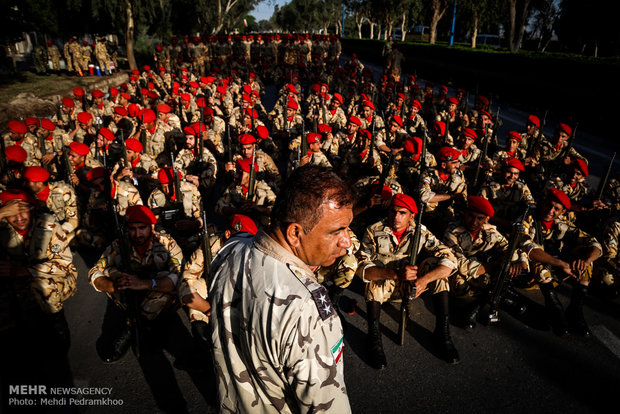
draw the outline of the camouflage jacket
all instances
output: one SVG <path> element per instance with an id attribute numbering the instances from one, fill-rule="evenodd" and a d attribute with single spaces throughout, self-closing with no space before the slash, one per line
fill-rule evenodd
<path id="1" fill-rule="evenodd" d="M 426 211 L 428 212 L 436 210 L 439 203 L 429 203 L 429 200 L 433 198 L 436 194 L 461 194 L 464 200 L 467 196 L 467 186 L 462 172 L 458 168 L 445 182 L 440 176 L 438 170 L 434 169 L 430 169 L 425 171 L 423 182 L 424 182 L 421 194 L 422 201 L 426 204 Z"/>
<path id="2" fill-rule="evenodd" d="M 480 191 L 480 195 L 490 201 L 498 217 L 510 219 L 517 217 L 524 212 L 522 210 L 525 205 L 534 203 L 534 199 L 528 185 L 521 181 L 516 181 L 513 185 L 508 188 L 497 181 L 491 181 L 483 185 Z"/>
<path id="3" fill-rule="evenodd" d="M 129 261 L 129 269 L 122 268 L 122 256 L 118 240 L 114 241 L 104 252 L 93 268 L 88 273 L 90 284 L 97 290 L 94 281 L 100 277 L 107 277 L 114 280 L 123 272 L 136 275 L 141 278 L 152 279 L 160 279 L 167 277 L 177 286 L 183 255 L 181 249 L 173 239 L 164 233 L 154 232 L 152 240 L 149 246 L 142 256 L 130 243 Z M 164 310 L 169 308 L 176 304 L 177 295 L 175 291 L 170 293 L 148 290 L 150 291 L 134 291 L 138 293 L 144 293 L 139 304 L 141 313 L 147 320 L 153 320 Z M 121 308 L 126 310 L 126 304 L 118 291 L 107 295 Z"/>
<path id="4" fill-rule="evenodd" d="M 197 165 L 197 161 L 195 153 L 199 153 L 198 150 L 184 148 L 176 155 L 174 167 L 184 175 L 193 174 L 198 176 L 202 185 L 209 187 L 215 184 L 215 182 L 217 171 L 217 161 L 212 153 L 204 146 L 202 153 L 202 160 L 203 164 L 199 173 L 191 170 L 188 173 L 188 168 Z"/>
<path id="5" fill-rule="evenodd" d="M 48 183 L 49 193 L 45 199 L 39 199 L 44 202 L 46 207 L 55 217 L 65 232 L 69 235 L 75 231 L 79 224 L 79 218 L 76 194 L 74 188 L 62 181 Z"/>
<path id="6" fill-rule="evenodd" d="M 197 187 L 193 184 L 182 179 L 180 182 L 180 190 L 183 195 L 182 201 L 184 214 L 188 218 L 201 219 L 201 195 Z M 148 196 L 147 205 L 151 210 L 159 208 L 163 208 L 169 203 L 168 199 L 162 190 L 156 189 Z"/>
<path id="7" fill-rule="evenodd" d="M 24 162 L 24 166 L 28 167 L 31 166 L 40 166 L 41 164 L 40 160 L 42 155 L 40 150 L 39 145 L 35 137 L 30 134 L 26 134 L 24 138 L 20 141 L 12 141 L 7 132 L 4 138 L 5 148 L 9 146 L 15 145 L 19 146 L 25 150 L 27 154 L 27 158 Z M 2 157 L 5 157 L 5 154 L 1 154 Z"/>
<path id="8" fill-rule="evenodd" d="M 604 227 L 601 238 L 601 242 L 603 249 L 603 253 L 600 262 L 603 265 L 611 271 L 615 272 L 616 276 L 620 270 L 620 255 L 618 255 L 618 243 L 620 239 L 620 220 L 617 218 L 613 218 L 608 220 Z"/>
<path id="9" fill-rule="evenodd" d="M 534 148 L 532 156 L 533 160 L 540 164 L 550 164 L 557 163 L 561 164 L 564 162 L 558 158 L 565 150 L 568 145 L 568 141 L 565 141 L 559 149 L 554 146 L 551 142 L 545 139 L 538 142 Z M 574 159 L 578 158 L 584 160 L 587 164 L 588 160 L 576 151 L 572 146 L 568 152 L 568 156 Z"/>
<path id="10" fill-rule="evenodd" d="M 12 283 L 14 288 L 14 296 L 11 300 L 17 299 L 23 305 L 34 300 L 45 313 L 57 313 L 63 308 L 63 302 L 77 292 L 77 270 L 73 263 L 73 256 L 68 244 L 70 240 L 58 222 L 49 214 L 40 214 L 32 217 L 33 223 L 27 233 L 23 236 L 16 232 L 13 227 L 4 220 L 0 221 L 0 260 L 8 260 L 15 265 L 26 266 L 33 278 L 7 278 L 1 283 Z"/>
<path id="11" fill-rule="evenodd" d="M 415 224 L 410 224 L 400 243 L 385 219 L 368 226 L 365 232 L 357 255 L 359 264 L 358 269 L 358 274 L 362 279 L 366 268 L 375 266 L 392 269 L 396 269 L 409 262 L 408 253 L 409 245 L 412 241 L 415 229 Z M 418 254 L 422 253 L 427 257 L 434 257 L 439 259 L 438 265 L 442 265 L 452 269 L 456 269 L 456 259 L 452 251 L 433 235 L 426 227 L 422 225 Z"/>
<path id="12" fill-rule="evenodd" d="M 321 286 L 308 266 L 265 233 L 260 231 L 253 239 L 235 239 L 227 243 L 214 259 L 209 292 L 212 307 L 213 351 L 218 387 L 219 404 L 222 411 L 234 413 L 256 412 L 267 413 L 350 413 L 343 371 L 343 331 L 341 323 L 330 301 L 327 290 Z"/>
<path id="13" fill-rule="evenodd" d="M 218 214 L 224 214 L 222 210 L 226 207 L 241 207 L 247 200 L 247 189 L 239 185 L 233 185 L 226 188 L 223 194 L 215 206 L 215 212 Z M 274 204 L 276 197 L 275 193 L 271 189 L 268 184 L 261 180 L 256 180 L 255 191 L 252 201 L 258 206 L 269 207 Z"/>
<path id="14" fill-rule="evenodd" d="M 558 189 L 564 192 L 571 199 L 571 203 L 582 204 L 586 203 L 590 193 L 590 189 L 584 178 L 581 182 L 577 182 L 575 186 L 571 186 L 567 181 L 564 175 L 550 177 L 545 186 L 545 190 L 552 188 Z"/>
<path id="15" fill-rule="evenodd" d="M 526 236 L 533 242 L 530 246 L 539 246 L 551 254 L 556 254 L 564 251 L 565 248 L 571 249 L 577 247 L 583 246 L 588 247 L 595 247 L 602 251 L 602 247 L 596 238 L 585 232 L 569 222 L 567 218 L 563 216 L 556 219 L 549 230 L 541 225 L 537 226 L 534 216 L 529 215 L 524 222 L 524 231 Z"/>

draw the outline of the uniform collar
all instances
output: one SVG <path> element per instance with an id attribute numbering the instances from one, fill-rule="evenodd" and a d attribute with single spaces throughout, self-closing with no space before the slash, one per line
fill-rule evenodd
<path id="1" fill-rule="evenodd" d="M 310 267 L 300 259 L 282 246 L 262 229 L 260 229 L 254 238 L 254 244 L 259 251 L 285 264 L 290 265 L 303 271 L 305 275 L 314 281 L 316 281 L 314 274 Z"/>

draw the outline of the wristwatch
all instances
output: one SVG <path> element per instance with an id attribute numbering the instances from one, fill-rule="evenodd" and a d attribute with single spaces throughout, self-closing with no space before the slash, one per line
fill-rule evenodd
<path id="1" fill-rule="evenodd" d="M 153 278 L 152 281 L 152 285 L 151 290 L 157 290 L 157 283 L 156 279 Z"/>

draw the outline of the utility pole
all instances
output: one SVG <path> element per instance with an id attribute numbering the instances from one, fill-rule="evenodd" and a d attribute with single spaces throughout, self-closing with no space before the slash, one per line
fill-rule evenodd
<path id="1" fill-rule="evenodd" d="M 453 12 L 452 23 L 451 28 L 449 45 L 452 46 L 454 43 L 455 26 L 456 10 L 457 4 L 457 0 L 454 0 Z"/>

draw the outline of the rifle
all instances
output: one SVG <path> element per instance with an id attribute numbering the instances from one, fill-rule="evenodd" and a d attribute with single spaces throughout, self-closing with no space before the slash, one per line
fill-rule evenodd
<path id="1" fill-rule="evenodd" d="M 75 189 L 75 184 L 72 182 L 71 177 L 73 169 L 73 167 L 70 162 L 68 157 L 69 149 L 70 148 L 66 147 L 65 148 L 63 152 L 63 160 L 65 172 L 65 181 Z"/>
<path id="2" fill-rule="evenodd" d="M 138 119 L 140 120 L 139 124 L 140 132 L 139 140 L 141 144 L 145 150 L 147 148 L 146 143 L 147 145 L 146 128 L 141 128 L 141 127 L 143 124 L 143 119 L 145 118 L 139 116 Z"/>
<path id="3" fill-rule="evenodd" d="M 487 157 L 489 143 L 493 140 L 494 136 L 496 136 L 499 125 L 499 114 L 500 110 L 498 106 L 496 114 L 495 125 L 494 125 L 492 134 L 489 137 L 488 130 L 485 135 L 484 140 L 483 151 L 478 159 L 475 173 L 474 178 L 472 185 L 472 188 L 476 190 L 478 186 L 480 172 L 482 160 Z"/>
<path id="4" fill-rule="evenodd" d="M 528 145 L 526 153 L 526 157 L 530 157 L 535 146 L 534 144 L 539 142 L 542 138 L 543 132 L 545 126 L 547 114 L 548 114 L 548 110 L 545 110 L 544 116 L 540 127 L 539 130 L 538 136 L 535 138 L 532 136 Z"/>
<path id="5" fill-rule="evenodd" d="M 0 161 L 0 172 L 5 172 L 5 170 L 8 177 L 8 182 L 10 183 L 14 183 L 16 182 L 16 178 L 14 173 L 12 169 L 9 167 L 8 162 L 5 156 L 5 143 L 4 138 L 0 137 L 0 148 L 1 152 Z"/>
<path id="6" fill-rule="evenodd" d="M 616 152 L 614 152 L 611 158 L 607 169 L 604 177 L 599 183 L 599 185 L 597 189 L 597 195 L 596 200 L 601 200 L 604 191 L 610 175 L 616 155 Z"/>
<path id="7" fill-rule="evenodd" d="M 253 197 L 255 191 L 256 173 L 254 165 L 255 164 L 256 150 L 256 146 L 254 146 L 252 156 L 252 161 L 250 167 L 250 174 L 248 188 L 247 200 L 251 201 Z"/>
<path id="8" fill-rule="evenodd" d="M 210 236 L 207 225 L 207 219 L 206 212 L 203 208 L 202 212 L 203 228 L 204 226 L 202 241 L 201 240 L 203 250 L 204 268 L 203 275 L 209 275 L 210 265 L 213 259 L 212 255 L 211 246 Z"/>
<path id="9" fill-rule="evenodd" d="M 567 146 L 563 149 L 561 154 L 560 155 L 557 159 L 561 161 L 562 160 L 568 156 L 573 145 L 576 135 L 577 130 L 579 123 L 577 122 L 568 141 L 568 142 Z"/>
<path id="10" fill-rule="evenodd" d="M 486 320 L 487 324 L 495 323 L 499 321 L 499 308 L 502 296 L 507 286 L 510 279 L 509 272 L 513 255 L 517 249 L 524 232 L 523 223 L 527 216 L 532 205 L 527 204 L 523 213 L 513 224 L 508 246 L 502 265 L 500 272 L 497 277 L 489 296 L 489 309 Z"/>
<path id="11" fill-rule="evenodd" d="M 399 327 L 399 344 L 403 346 L 409 310 L 409 303 L 415 298 L 416 292 L 416 287 L 414 283 L 406 282 L 404 295 L 401 303 Z M 425 207 L 420 195 L 418 194 L 418 215 L 416 218 L 416 226 L 413 237 L 410 243 L 408 251 L 409 265 L 413 266 L 417 263 L 417 258 L 421 236 L 422 214 Z M 422 141 L 422 146 L 420 156 L 420 170 L 418 176 L 418 192 L 422 187 L 423 177 L 426 166 L 425 164 L 427 136 Z"/>
<path id="12" fill-rule="evenodd" d="M 183 194 L 180 187 L 180 180 L 178 171 L 175 166 L 175 159 L 172 150 L 170 154 L 171 156 L 171 164 L 173 177 L 174 193 L 176 196 L 176 203 L 181 206 L 181 210 L 184 214 L 183 198 Z"/>
<path id="13" fill-rule="evenodd" d="M 300 151 L 301 157 L 309 155 L 308 154 L 308 147 L 307 138 L 305 137 L 304 124 L 303 122 L 302 124 L 302 132 L 300 146 Z"/>
<path id="14" fill-rule="evenodd" d="M 67 129 L 68 125 L 65 125 L 63 120 L 62 113 L 62 107 L 63 107 L 62 103 L 58 105 L 56 111 L 57 123 L 59 122 L 63 122 L 63 124 L 64 125 L 60 126 L 63 130 L 67 131 Z"/>

